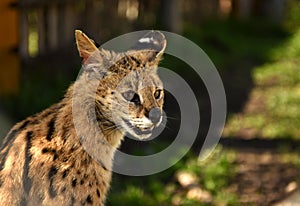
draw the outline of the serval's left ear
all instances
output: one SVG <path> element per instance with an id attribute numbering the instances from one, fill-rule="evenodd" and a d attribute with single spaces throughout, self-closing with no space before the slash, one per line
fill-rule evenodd
<path id="1" fill-rule="evenodd" d="M 81 31 L 79 30 L 75 30 L 75 36 L 76 40 L 77 48 L 79 52 L 79 53 L 83 60 L 83 63 L 85 63 L 89 57 L 95 53 L 98 49 L 93 41 L 85 34 Z"/>
<path id="2" fill-rule="evenodd" d="M 141 38 L 140 38 L 134 47 L 131 48 L 133 49 L 129 51 L 129 53 L 134 52 L 142 53 L 145 54 L 146 60 L 147 61 L 154 61 L 158 63 L 162 56 L 165 50 L 167 42 L 165 37 L 164 34 L 159 31 L 151 31 L 145 35 Z"/>

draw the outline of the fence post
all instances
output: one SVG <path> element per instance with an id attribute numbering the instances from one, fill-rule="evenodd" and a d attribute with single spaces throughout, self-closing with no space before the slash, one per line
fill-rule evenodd
<path id="1" fill-rule="evenodd" d="M 19 51 L 20 57 L 25 59 L 29 58 L 29 49 L 28 51 L 29 46 L 28 42 L 29 36 L 29 27 L 28 22 L 27 9 L 23 7 L 19 9 L 19 46 Z"/>
<path id="2" fill-rule="evenodd" d="M 38 7 L 37 9 L 37 13 L 38 19 L 37 19 L 38 37 L 38 50 L 39 54 L 44 54 L 46 50 L 46 38 L 45 23 L 44 8 L 42 7 Z"/>
<path id="3" fill-rule="evenodd" d="M 58 11 L 57 4 L 53 3 L 52 2 L 49 6 L 48 14 L 47 19 L 48 17 L 48 37 L 49 49 L 52 51 L 56 49 L 57 49 L 58 45 Z"/>
<path id="4" fill-rule="evenodd" d="M 20 63 L 19 58 L 15 50 L 17 47 L 19 42 L 18 35 L 18 11 L 13 7 L 9 6 L 12 1 L 10 0 L 2 0 L 0 3 L 1 10 L 0 15 L 0 26 L 3 30 L 0 34 L 0 57 L 1 61 L 0 62 L 0 95 L 14 94 L 18 92 L 19 88 L 20 74 Z"/>
<path id="5" fill-rule="evenodd" d="M 74 38 L 74 32 L 75 28 L 74 27 L 75 23 L 74 23 L 76 19 L 76 14 L 74 10 L 74 4 L 71 2 L 69 2 L 64 5 L 64 34 L 63 32 L 65 43 L 66 45 L 70 45 Z"/>

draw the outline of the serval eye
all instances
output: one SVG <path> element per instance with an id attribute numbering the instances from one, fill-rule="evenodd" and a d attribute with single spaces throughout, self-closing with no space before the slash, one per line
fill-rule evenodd
<path id="1" fill-rule="evenodd" d="M 162 91 L 162 90 L 159 89 L 155 91 L 154 94 L 155 99 L 160 99 Z"/>
<path id="2" fill-rule="evenodd" d="M 140 104 L 140 99 L 138 94 L 131 90 L 127 91 L 123 93 L 122 94 L 123 97 L 126 101 L 131 102 L 136 104 Z"/>

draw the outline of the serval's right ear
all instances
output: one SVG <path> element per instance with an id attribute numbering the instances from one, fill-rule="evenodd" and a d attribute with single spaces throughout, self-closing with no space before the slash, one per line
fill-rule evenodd
<path id="1" fill-rule="evenodd" d="M 93 41 L 85 34 L 81 31 L 79 30 L 75 30 L 75 36 L 76 40 L 77 48 L 81 57 L 82 57 L 83 61 L 84 64 L 90 56 L 94 54 L 98 49 Z"/>

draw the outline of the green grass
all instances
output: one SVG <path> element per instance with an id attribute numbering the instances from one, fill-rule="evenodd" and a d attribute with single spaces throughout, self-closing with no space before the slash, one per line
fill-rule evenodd
<path id="1" fill-rule="evenodd" d="M 108 205 L 145 205 L 149 206 L 162 205 L 182 205 L 186 206 L 213 205 L 218 205 L 221 201 L 223 205 L 235 205 L 238 201 L 237 197 L 229 191 L 230 183 L 235 174 L 235 152 L 227 150 L 218 147 L 209 158 L 199 163 L 197 156 L 190 154 L 179 162 L 174 166 L 166 171 L 146 177 L 135 177 L 125 178 L 122 176 L 115 175 L 113 179 L 112 189 L 108 198 Z M 202 202 L 198 199 L 194 199 L 187 196 L 189 188 L 185 188 L 179 184 L 176 175 L 179 172 L 184 172 L 192 175 L 198 178 L 192 183 L 212 195 L 211 201 L 206 202 Z"/>
<path id="2" fill-rule="evenodd" d="M 225 136 L 239 136 L 242 130 L 248 129 L 253 131 L 253 136 L 265 138 L 285 138 L 300 139 L 299 125 L 300 121 L 300 112 L 299 108 L 300 102 L 300 70 L 299 66 L 300 60 L 300 30 L 298 30 L 286 43 L 275 49 L 270 52 L 271 61 L 270 62 L 255 68 L 252 73 L 254 83 L 254 87 L 252 94 L 249 98 L 248 104 L 254 103 L 250 99 L 260 99 L 260 105 L 257 105 L 258 112 L 245 110 L 237 114 L 231 115 L 228 120 L 225 130 Z"/>

